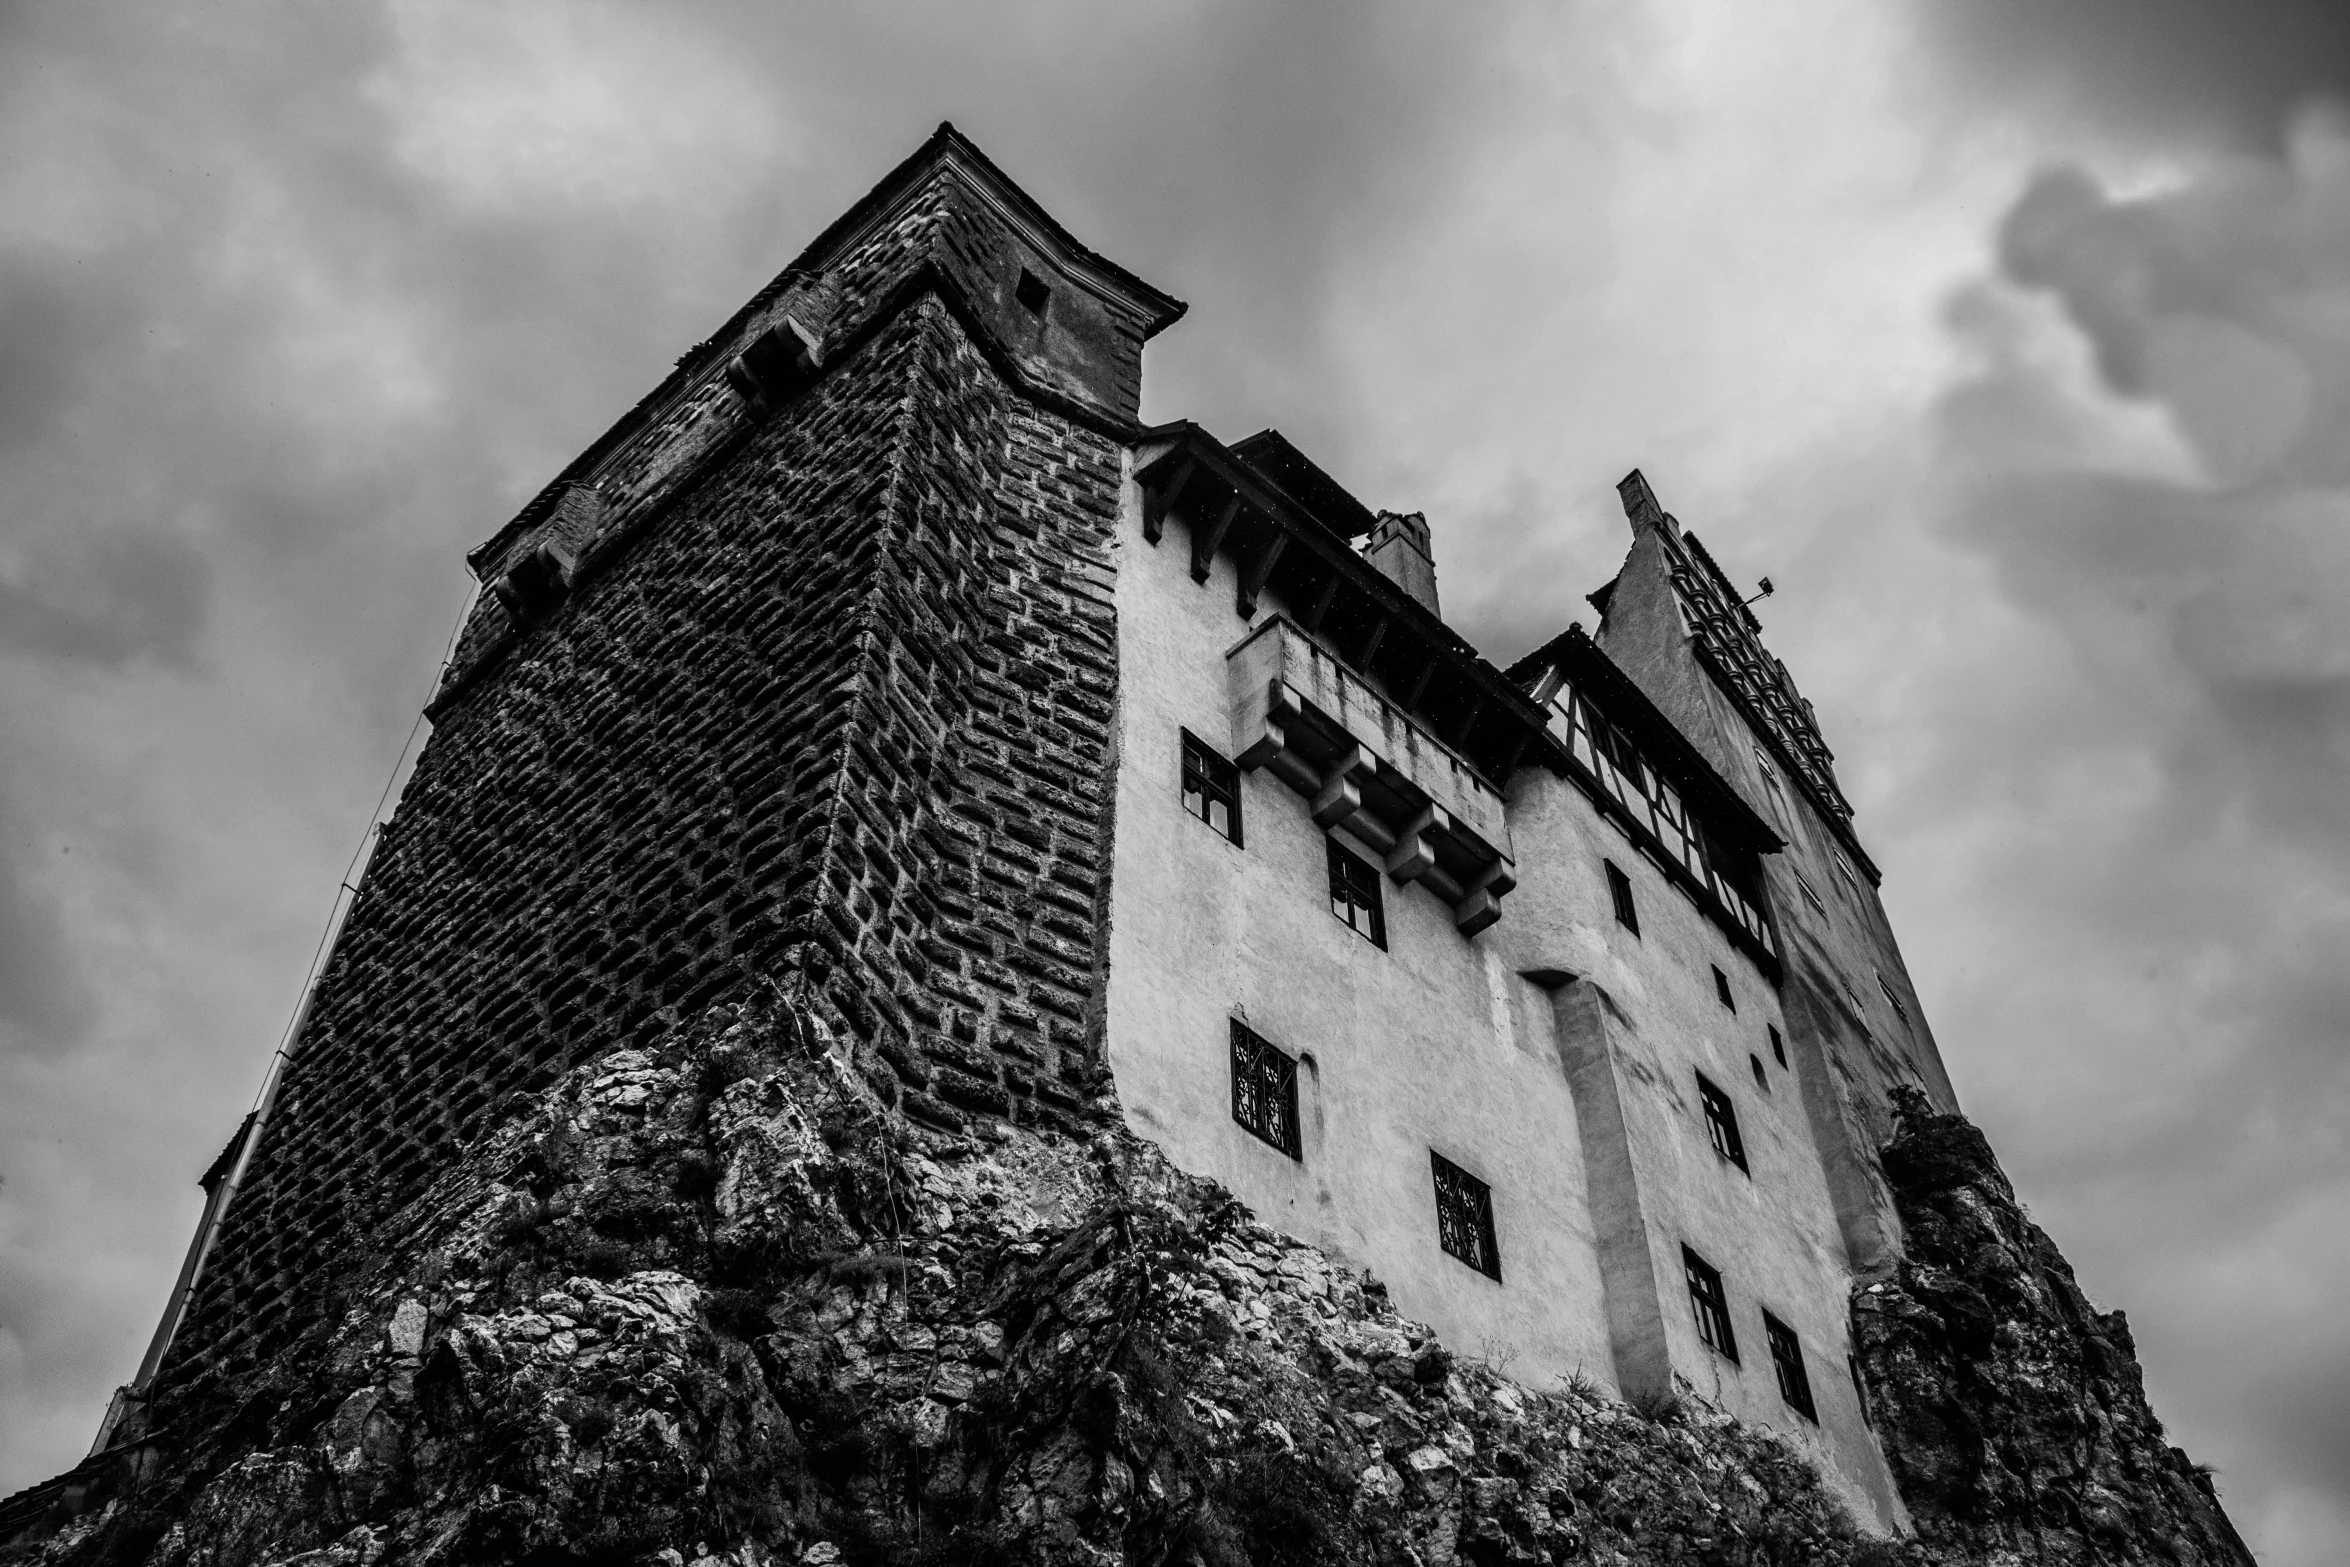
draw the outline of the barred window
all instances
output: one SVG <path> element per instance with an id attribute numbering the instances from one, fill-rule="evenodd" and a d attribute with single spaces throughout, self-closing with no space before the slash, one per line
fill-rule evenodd
<path id="1" fill-rule="evenodd" d="M 1379 870 L 1342 847 L 1334 838 L 1327 839 L 1331 908 L 1336 917 L 1381 949 L 1387 946 Z"/>
<path id="2" fill-rule="evenodd" d="M 1235 1018 L 1231 1022 L 1232 1117 L 1240 1126 L 1297 1161 L 1302 1159 L 1297 1090 L 1297 1062 Z"/>
<path id="3" fill-rule="evenodd" d="M 1737 1123 L 1734 1106 L 1726 1092 L 1700 1073 L 1697 1077 L 1698 1089 L 1711 1142 L 1716 1152 L 1745 1172 L 1750 1172 Z"/>
<path id="4" fill-rule="evenodd" d="M 1788 1061 L 1783 1037 L 1774 1025 L 1766 1025 L 1770 1043 L 1776 1063 L 1783 1069 L 1787 1067 Z"/>
<path id="5" fill-rule="evenodd" d="M 1799 1341 L 1793 1330 L 1766 1310 L 1763 1317 L 1770 1352 L 1780 1390 L 1786 1403 L 1802 1417 L 1816 1424 L 1818 1418 Z"/>
<path id="6" fill-rule="evenodd" d="M 1735 1000 L 1727 976 L 1718 966 L 1712 966 L 1712 974 L 1718 999 L 1722 1006 L 1733 1013 L 1737 1011 Z"/>
<path id="7" fill-rule="evenodd" d="M 1186 730 L 1181 735 L 1181 787 L 1185 812 L 1201 820 L 1236 845 L 1242 844 L 1242 821 L 1238 771 L 1235 765 Z"/>
<path id="8" fill-rule="evenodd" d="M 1629 879 L 1613 862 L 1603 862 L 1616 921 L 1636 935 L 1640 934 L 1637 912 Z"/>
<path id="9" fill-rule="evenodd" d="M 1698 1331 L 1702 1341 L 1734 1363 L 1739 1359 L 1720 1273 L 1685 1245 L 1683 1251 L 1685 1271 Z"/>
<path id="10" fill-rule="evenodd" d="M 1446 1252 L 1499 1282 L 1501 1278 L 1489 1186 L 1431 1150 L 1432 1167 L 1438 1215 L 1440 1244 Z"/>

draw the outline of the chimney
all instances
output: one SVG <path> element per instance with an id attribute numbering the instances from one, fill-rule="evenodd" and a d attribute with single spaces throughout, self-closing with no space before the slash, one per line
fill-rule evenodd
<path id="1" fill-rule="evenodd" d="M 1663 510 L 1657 498 L 1640 470 L 1634 468 L 1618 485 L 1620 499 L 1635 536 L 1651 528 L 1661 528 L 1670 536 L 1678 538 L 1680 531 L 1677 520 Z"/>
<path id="2" fill-rule="evenodd" d="M 1434 615 L 1440 615 L 1428 524 L 1422 513 L 1405 514 L 1382 511 L 1361 550 L 1370 563 Z"/>

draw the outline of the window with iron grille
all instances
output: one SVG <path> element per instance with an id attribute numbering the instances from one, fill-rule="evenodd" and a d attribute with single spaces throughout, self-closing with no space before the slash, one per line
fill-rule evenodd
<path id="1" fill-rule="evenodd" d="M 1737 1123 L 1734 1106 L 1727 1093 L 1699 1072 L 1697 1082 L 1710 1139 L 1716 1152 L 1742 1170 L 1750 1173 Z"/>
<path id="2" fill-rule="evenodd" d="M 1184 809 L 1239 846 L 1242 842 L 1242 820 L 1238 770 L 1235 765 L 1185 730 L 1181 737 L 1181 784 Z"/>
<path id="3" fill-rule="evenodd" d="M 1603 862 L 1616 921 L 1637 936 L 1639 925 L 1629 878 L 1612 862 Z"/>
<path id="4" fill-rule="evenodd" d="M 1783 1038 L 1774 1025 L 1765 1025 L 1776 1062 L 1782 1068 L 1787 1068 L 1788 1062 Z"/>
<path id="5" fill-rule="evenodd" d="M 1499 1282 L 1501 1278 L 1489 1186 L 1431 1150 L 1432 1167 L 1438 1214 L 1440 1243 L 1446 1252 Z"/>
<path id="6" fill-rule="evenodd" d="M 1295 1159 L 1302 1160 L 1297 1091 L 1297 1062 L 1235 1018 L 1231 1022 L 1231 1060 L 1233 1119 L 1256 1136 Z"/>
<path id="7" fill-rule="evenodd" d="M 1708 1346 L 1736 1364 L 1739 1358 L 1720 1273 L 1685 1245 L 1683 1251 L 1685 1271 L 1699 1335 Z"/>
<path id="8" fill-rule="evenodd" d="M 1333 838 L 1327 839 L 1331 906 L 1335 916 L 1381 949 L 1387 947 L 1379 869 L 1350 853 Z"/>
<path id="9" fill-rule="evenodd" d="M 1718 998 L 1721 1004 L 1729 1011 L 1736 1013 L 1736 1003 L 1726 975 L 1718 966 L 1712 966 L 1712 973 Z"/>
<path id="10" fill-rule="evenodd" d="M 1908 1021 L 1906 1008 L 1899 996 L 1880 972 L 1875 976 L 1879 987 L 1898 1019 L 1906 1025 Z"/>
<path id="11" fill-rule="evenodd" d="M 1766 1310 L 1763 1317 L 1770 1353 L 1783 1399 L 1796 1413 L 1816 1424 L 1818 1418 L 1799 1341 L 1793 1330 Z"/>

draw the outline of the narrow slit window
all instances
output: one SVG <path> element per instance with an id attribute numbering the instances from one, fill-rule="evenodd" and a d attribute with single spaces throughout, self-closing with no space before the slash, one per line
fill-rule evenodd
<path id="1" fill-rule="evenodd" d="M 1785 1402 L 1801 1417 L 1816 1424 L 1818 1418 L 1799 1341 L 1794 1331 L 1766 1310 L 1763 1319 L 1770 1352 L 1779 1387 Z"/>
<path id="2" fill-rule="evenodd" d="M 1737 1010 L 1733 993 L 1726 975 L 1718 966 L 1712 966 L 1712 974 L 1718 999 L 1723 1007 L 1733 1013 Z"/>
<path id="3" fill-rule="evenodd" d="M 1792 872 L 1802 896 L 1816 914 L 1825 917 L 1827 912 L 1824 902 L 1810 883 L 1800 872 Z"/>
<path id="4" fill-rule="evenodd" d="M 1759 1056 L 1750 1055 L 1750 1067 L 1757 1086 L 1765 1092 L 1769 1092 L 1769 1084 L 1766 1070 Z"/>
<path id="5" fill-rule="evenodd" d="M 1754 749 L 1754 758 L 1767 793 L 1777 813 L 1783 821 L 1788 819 L 1788 806 L 1776 771 L 1759 746 Z"/>
<path id="6" fill-rule="evenodd" d="M 1623 871 L 1611 861 L 1603 862 L 1616 921 L 1635 935 L 1639 935 L 1639 924 L 1630 881 Z"/>
<path id="7" fill-rule="evenodd" d="M 1773 1025 L 1766 1025 L 1772 1051 L 1777 1064 L 1783 1069 L 1787 1067 L 1788 1063 L 1784 1040 L 1779 1030 Z"/>
<path id="8" fill-rule="evenodd" d="M 1846 883 L 1856 897 L 1861 893 L 1860 881 L 1854 868 L 1846 857 L 1839 851 L 1831 850 L 1834 865 L 1839 875 Z"/>
<path id="9" fill-rule="evenodd" d="M 1383 951 L 1387 945 L 1379 870 L 1342 847 L 1334 838 L 1327 839 L 1332 914 Z"/>
<path id="10" fill-rule="evenodd" d="M 1878 986 L 1899 1020 L 1906 1025 L 1909 1021 L 1905 1005 L 1893 988 L 1879 971 L 1876 976 Z"/>
<path id="11" fill-rule="evenodd" d="M 1240 787 L 1237 766 L 1187 731 L 1181 733 L 1181 784 L 1184 809 L 1238 846 L 1243 842 Z"/>
<path id="12" fill-rule="evenodd" d="M 1864 1424 L 1873 1428 L 1874 1420 L 1868 1389 L 1855 1355 L 1847 1355 L 1848 1373 L 1850 1377 Z"/>
<path id="13" fill-rule="evenodd" d="M 1497 1281 L 1501 1279 L 1489 1186 L 1431 1149 L 1432 1167 L 1438 1215 L 1440 1245 L 1446 1252 Z"/>
<path id="14" fill-rule="evenodd" d="M 1716 1152 L 1744 1172 L 1751 1174 L 1739 1129 L 1733 1103 L 1725 1091 L 1699 1072 L 1696 1079 L 1710 1140 Z"/>
<path id="15" fill-rule="evenodd" d="M 1031 272 L 1024 268 L 1021 272 L 1016 291 L 1016 297 L 1019 304 L 1031 314 L 1041 318 L 1045 314 L 1051 295 L 1051 288 Z"/>
<path id="16" fill-rule="evenodd" d="M 1739 1359 L 1721 1274 L 1685 1245 L 1683 1253 L 1686 1276 L 1699 1336 L 1706 1345 L 1734 1363 Z"/>
<path id="17" fill-rule="evenodd" d="M 1257 1137 L 1296 1160 L 1303 1160 L 1299 1126 L 1296 1061 L 1235 1018 L 1230 1022 L 1233 1119 Z"/>

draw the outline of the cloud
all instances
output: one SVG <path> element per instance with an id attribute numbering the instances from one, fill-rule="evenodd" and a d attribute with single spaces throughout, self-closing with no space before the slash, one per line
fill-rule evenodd
<path id="1" fill-rule="evenodd" d="M 2350 463 L 2350 132 L 2315 114 L 2298 119 L 2276 155 L 2220 158 L 2157 191 L 2123 195 L 2080 167 L 2033 178 L 1999 226 L 1999 276 L 1964 292 L 1948 319 L 1976 367 L 1941 400 L 1932 486 L 1938 539 L 1984 570 L 2014 631 L 1945 673 L 1950 700 L 1917 767 L 1940 776 L 1937 834 L 1950 844 L 1940 937 L 1972 963 L 1940 1014 L 1965 1091 L 2095 1290 L 2134 1311 L 2158 1403 L 2240 1454 L 2225 1481 L 2250 1531 L 2303 1541 L 2315 1527 L 2308 1498 L 2350 1493 L 2339 1411 L 2350 1398 L 2350 1366 L 2329 1337 L 2334 1305 L 2350 1276 L 2333 1201 L 2284 1201 L 2281 1194 L 2350 1192 L 2341 1128 L 2350 1108 L 2350 835 L 2342 831 L 2342 780 L 2350 774 Z"/>
<path id="2" fill-rule="evenodd" d="M 211 572 L 203 554 L 188 542 L 166 536 L 127 534 L 101 537 L 80 550 L 39 560 L 19 582 L 0 577 L 0 651 L 111 668 L 143 659 L 185 667 L 193 662 L 208 607 Z"/>
<path id="3" fill-rule="evenodd" d="M 1920 0 L 1918 9 L 1934 57 L 1967 91 L 1990 100 L 2065 107 L 2125 128 L 2202 141 L 2216 136 L 2250 148 L 2271 148 L 2289 113 L 2314 97 L 2350 95 L 2350 9 L 2332 0 L 2063 0 Z"/>

